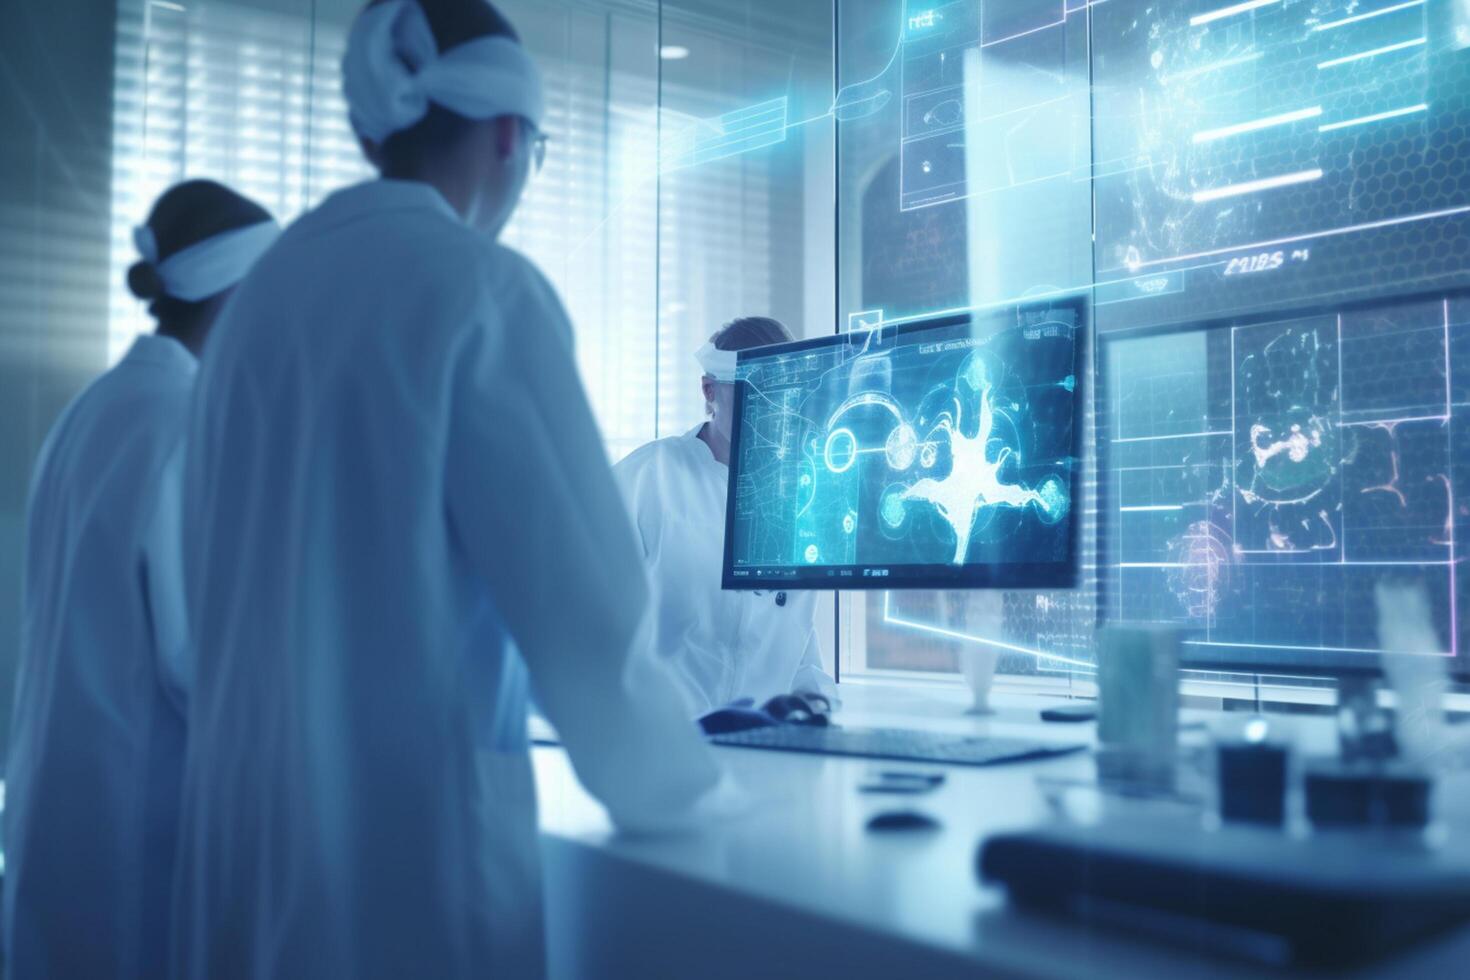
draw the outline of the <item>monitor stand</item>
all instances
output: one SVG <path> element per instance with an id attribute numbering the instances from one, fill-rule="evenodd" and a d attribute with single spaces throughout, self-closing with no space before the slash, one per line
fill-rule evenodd
<path id="1" fill-rule="evenodd" d="M 1342 762 L 1348 764 L 1359 762 L 1382 762 L 1398 755 L 1394 714 L 1380 705 L 1378 697 L 1380 683 L 1378 678 L 1362 675 L 1344 676 L 1337 679 L 1337 709 L 1336 714 L 1340 757 Z"/>

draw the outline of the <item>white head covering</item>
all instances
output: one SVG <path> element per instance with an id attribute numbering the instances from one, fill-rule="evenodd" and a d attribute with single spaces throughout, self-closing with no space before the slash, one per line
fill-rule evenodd
<path id="1" fill-rule="evenodd" d="M 353 24 L 343 62 L 344 90 L 353 124 L 360 136 L 377 143 L 421 121 L 432 102 L 469 119 L 486 120 L 507 115 L 524 117 L 539 128 L 545 115 L 541 77 L 533 60 L 518 42 L 503 36 L 477 38 L 440 54 L 426 17 L 416 0 L 392 0 L 364 10 Z"/>
<path id="2" fill-rule="evenodd" d="M 732 383 L 737 380 L 737 353 L 733 351 L 725 351 L 717 349 L 712 342 L 708 342 L 695 353 L 695 357 L 703 369 L 706 375 L 719 382 Z"/>
<path id="3" fill-rule="evenodd" d="M 162 283 L 165 295 L 187 302 L 197 302 L 213 296 L 239 283 L 282 233 L 280 227 L 273 219 L 221 233 L 196 243 L 160 261 L 158 244 L 151 228 L 146 224 L 133 229 L 134 242 L 142 258 L 154 267 Z"/>

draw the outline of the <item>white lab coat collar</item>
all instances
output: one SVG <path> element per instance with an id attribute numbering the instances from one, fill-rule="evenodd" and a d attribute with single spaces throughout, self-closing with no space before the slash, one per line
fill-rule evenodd
<path id="1" fill-rule="evenodd" d="M 181 343 L 173 338 L 155 334 L 143 334 L 135 339 L 124 358 L 124 363 L 144 363 L 176 368 L 192 372 L 197 369 L 197 361 L 193 354 Z"/>
<path id="2" fill-rule="evenodd" d="M 435 210 L 458 223 L 463 223 L 463 219 L 436 188 L 425 182 L 381 179 L 371 180 L 336 191 L 325 200 L 315 213 L 314 220 L 334 225 L 368 214 L 397 210 Z"/>
<path id="3" fill-rule="evenodd" d="M 697 456 L 701 463 L 717 468 L 721 472 L 722 478 L 728 471 L 728 466 L 722 463 L 715 458 L 711 449 L 700 437 L 700 433 L 706 423 L 702 422 L 697 424 L 682 437 L 687 441 L 691 452 Z"/>

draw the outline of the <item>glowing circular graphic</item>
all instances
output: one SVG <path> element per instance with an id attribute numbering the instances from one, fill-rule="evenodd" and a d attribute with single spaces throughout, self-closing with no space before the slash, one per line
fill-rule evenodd
<path id="1" fill-rule="evenodd" d="M 832 473 L 842 473 L 850 469 L 857 460 L 858 452 L 857 440 L 851 430 L 844 428 L 832 430 L 827 439 L 823 454 L 826 466 Z"/>
<path id="2" fill-rule="evenodd" d="M 931 441 L 922 446 L 919 455 L 919 461 L 923 468 L 927 469 L 931 468 L 936 464 L 938 456 L 938 451 L 936 446 Z"/>
<path id="3" fill-rule="evenodd" d="M 980 352 L 976 350 L 968 356 L 959 371 L 959 380 L 971 390 L 977 392 L 984 392 L 989 390 L 992 385 L 991 379 L 992 375 L 991 369 Z"/>
<path id="4" fill-rule="evenodd" d="M 1045 524 L 1053 525 L 1061 521 L 1070 510 L 1070 500 L 1062 481 L 1055 477 L 1048 477 L 1037 490 L 1036 505 L 1039 519 Z"/>
<path id="5" fill-rule="evenodd" d="M 819 557 L 819 548 L 815 544 L 808 545 L 804 552 L 804 556 L 807 563 L 812 564 L 816 563 Z"/>
<path id="6" fill-rule="evenodd" d="M 842 526 L 845 533 L 850 535 L 856 530 L 856 521 L 854 515 L 850 513 L 843 517 Z"/>
<path id="7" fill-rule="evenodd" d="M 803 458 L 800 463 L 800 475 L 798 481 L 799 491 L 798 495 L 799 505 L 797 512 L 798 517 L 802 516 L 809 510 L 817 496 L 817 492 L 814 463 L 808 458 Z"/>
<path id="8" fill-rule="evenodd" d="M 917 435 L 912 427 L 905 423 L 894 428 L 887 438 L 885 445 L 885 454 L 890 468 L 899 471 L 905 471 L 913 465 L 918 451 L 918 442 Z"/>
<path id="9" fill-rule="evenodd" d="M 892 529 L 898 529 L 903 525 L 907 517 L 908 509 L 904 496 L 904 488 L 900 486 L 894 486 L 885 491 L 880 501 L 879 512 L 885 525 Z"/>
<path id="10" fill-rule="evenodd" d="M 1233 559 L 1232 541 L 1226 530 L 1206 520 L 1192 523 L 1183 534 L 1169 542 L 1168 550 L 1171 566 L 1168 575 L 1169 588 L 1189 616 L 1196 619 L 1213 619 L 1230 581 Z"/>

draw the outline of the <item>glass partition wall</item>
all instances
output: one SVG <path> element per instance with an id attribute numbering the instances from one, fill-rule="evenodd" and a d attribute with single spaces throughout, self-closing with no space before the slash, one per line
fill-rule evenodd
<path id="1" fill-rule="evenodd" d="M 1387 654 L 1438 657 L 1452 673 L 1465 674 L 1467 580 L 1458 529 L 1470 518 L 1464 491 L 1470 321 L 1470 183 L 1463 178 L 1470 119 L 1470 52 L 1461 5 L 1448 0 L 1251 3 L 1051 0 L 837 0 L 836 9 L 839 249 L 837 322 L 870 325 L 1077 291 L 1091 298 L 1093 334 L 1086 385 L 1078 588 L 1061 592 L 855 593 L 839 603 L 845 673 L 951 676 L 965 658 L 999 651 L 1001 670 L 1050 687 L 1087 686 L 1098 625 L 1118 621 L 1178 626 L 1200 692 L 1320 701 L 1300 677 L 1377 668 Z M 1423 590 L 1435 640 L 1431 649 L 1381 651 L 1374 589 L 1406 581 Z"/>
<path id="2" fill-rule="evenodd" d="M 1371 586 L 1387 567 L 1421 567 L 1448 656 L 1460 654 L 1461 549 L 1455 543 L 1465 408 L 1464 256 L 1470 253 L 1470 193 L 1456 168 L 1470 124 L 1470 55 L 1449 2 L 1264 4 L 962 0 L 923 5 L 905 0 L 501 0 L 548 77 L 550 155 L 505 238 L 539 263 L 563 295 L 577 329 L 577 358 L 614 461 L 648 440 L 687 432 L 704 414 L 693 352 L 730 317 L 774 315 L 801 337 L 1076 291 L 1090 297 L 1095 329 L 1079 381 L 1084 417 L 1079 586 L 1065 591 L 861 592 L 829 597 L 820 617 L 829 663 L 843 675 L 956 680 L 963 658 L 998 651 L 1000 672 L 1053 688 L 1087 683 L 1097 624 L 1116 619 L 1171 623 L 1196 631 L 1200 650 L 1289 671 L 1305 658 L 1371 656 Z M 132 228 L 157 190 L 184 176 L 218 176 L 261 198 L 285 220 L 367 173 L 347 124 L 338 81 L 342 45 L 358 0 L 117 0 L 109 353 L 114 360 L 144 322 L 122 285 Z"/>
<path id="3" fill-rule="evenodd" d="M 776 315 L 800 335 L 832 328 L 832 125 L 829 118 L 798 126 L 798 113 L 825 115 L 832 93 L 832 13 L 821 4 L 793 5 L 761 0 L 690 0 L 662 3 L 631 0 L 503 0 L 499 3 L 545 71 L 551 152 L 503 238 L 536 261 L 562 293 L 577 330 L 579 364 L 615 460 L 650 439 L 688 429 L 703 413 L 692 354 L 722 322 L 739 315 Z M 113 178 L 113 292 L 109 350 L 114 361 L 147 320 L 121 283 L 132 258 L 131 231 L 159 190 L 186 176 L 216 177 L 254 195 L 287 222 L 334 190 L 370 175 L 346 120 L 338 71 L 347 29 L 362 0 L 119 0 Z"/>
<path id="4" fill-rule="evenodd" d="M 1059 4 L 952 3 L 921 8 L 898 0 L 842 0 L 837 5 L 839 154 L 839 320 L 853 325 L 909 321 L 948 311 L 1086 290 L 1092 281 L 1091 244 L 1089 38 L 1086 6 L 1072 16 Z M 1088 659 L 1096 613 L 1091 518 L 1083 514 L 1083 574 L 1075 591 L 865 592 L 844 595 L 840 604 L 844 675 L 953 676 L 961 658 L 980 651 L 999 651 L 1001 672 L 1063 679 Z M 1090 464 L 1083 472 L 1080 490 L 1090 501 L 1096 476 Z M 1082 440 L 1091 442 L 1090 416 Z"/>
<path id="5" fill-rule="evenodd" d="M 723 322 L 744 315 L 775 316 L 799 337 L 831 331 L 834 320 L 833 15 L 828 5 L 752 0 L 497 0 L 543 68 L 547 88 L 549 153 L 503 239 L 535 260 L 563 296 L 576 330 L 578 363 L 613 461 L 650 440 L 686 432 L 704 417 L 695 352 Z M 363 0 L 118 0 L 108 361 L 119 359 L 136 333 L 149 327 L 144 311 L 125 289 L 125 271 L 134 259 L 131 232 L 161 189 L 185 177 L 216 177 L 252 194 L 288 222 L 335 190 L 371 175 L 348 124 L 340 87 L 340 62 L 349 26 Z"/>
<path id="6" fill-rule="evenodd" d="M 288 222 L 332 191 L 371 176 L 348 123 L 340 85 L 340 62 L 347 32 L 362 0 L 120 0 L 113 203 L 114 296 L 110 348 L 114 360 L 147 320 L 122 283 L 132 257 L 131 230 L 160 189 L 185 177 L 218 177 L 259 199 Z M 657 195 L 656 158 L 659 12 L 655 6 L 514 1 L 499 4 L 543 66 L 547 85 L 547 132 L 551 140 L 545 169 L 533 179 L 504 240 L 536 261 L 558 288 L 577 328 L 579 363 L 614 457 L 653 436 L 655 425 Z"/>

